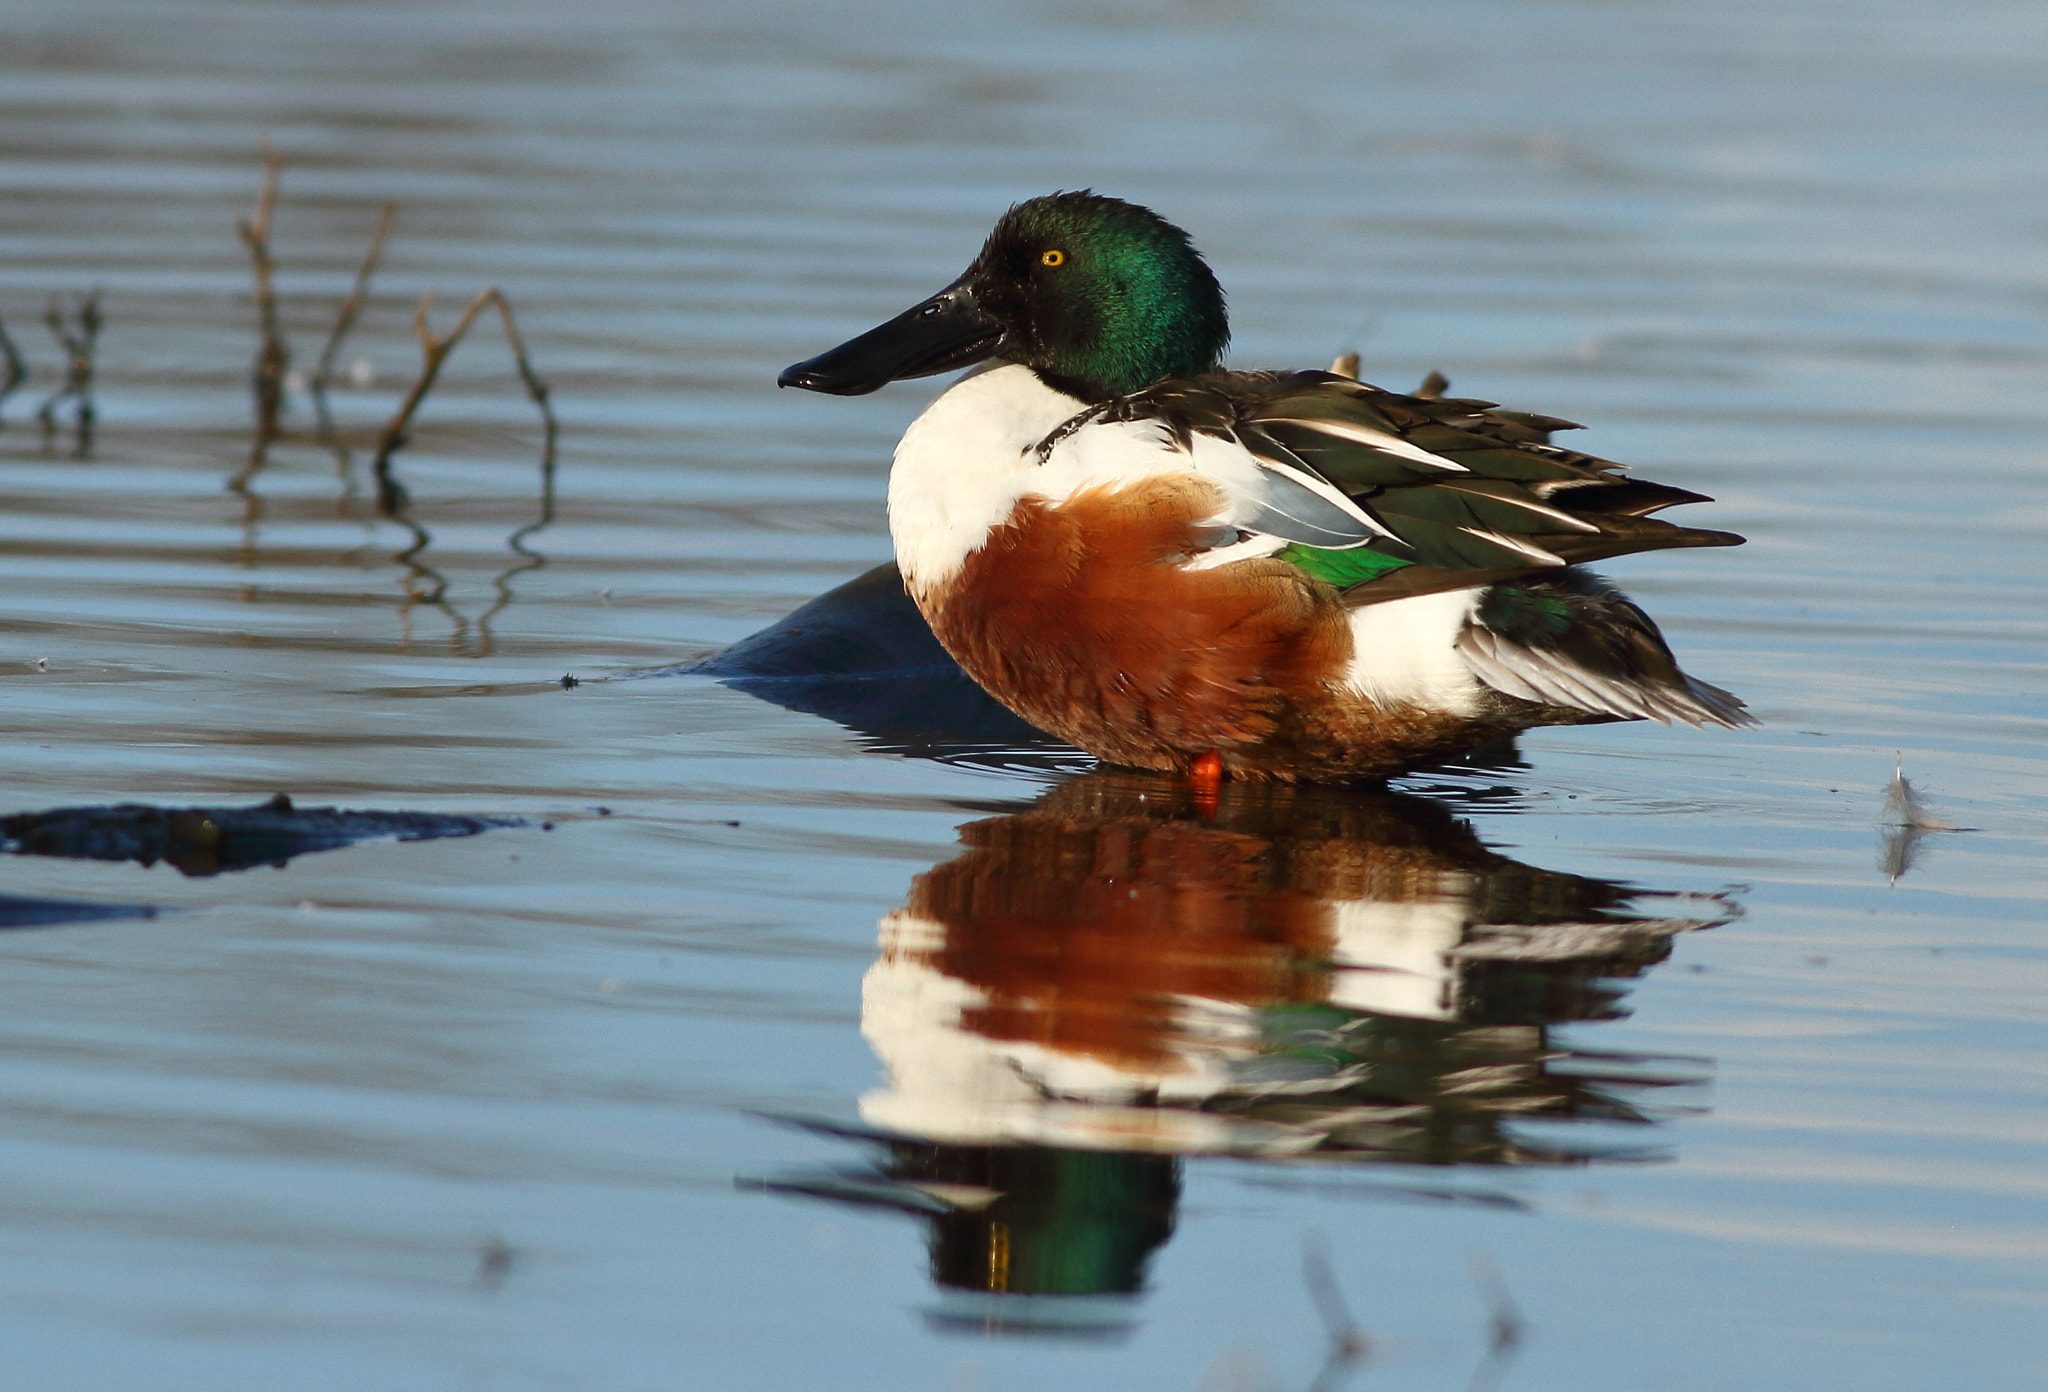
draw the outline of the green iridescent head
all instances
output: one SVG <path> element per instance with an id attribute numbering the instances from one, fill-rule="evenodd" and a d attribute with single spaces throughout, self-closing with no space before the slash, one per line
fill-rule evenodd
<path id="1" fill-rule="evenodd" d="M 1004 325 L 1006 335 L 994 356 L 1031 367 L 1051 384 L 1090 401 L 1135 392 L 1162 379 L 1192 375 L 1214 369 L 1229 337 L 1222 289 L 1185 232 L 1142 206 L 1084 191 L 1036 198 L 1013 207 L 998 223 L 969 272 L 978 305 Z"/>

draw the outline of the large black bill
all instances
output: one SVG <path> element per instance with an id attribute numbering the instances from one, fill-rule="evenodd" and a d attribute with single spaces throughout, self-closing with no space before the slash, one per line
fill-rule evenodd
<path id="1" fill-rule="evenodd" d="M 959 281 L 913 309 L 835 348 L 784 370 L 777 385 L 846 396 L 871 393 L 891 381 L 930 375 L 968 366 L 991 356 L 1003 336 L 1002 324 L 976 306 L 970 289 Z"/>

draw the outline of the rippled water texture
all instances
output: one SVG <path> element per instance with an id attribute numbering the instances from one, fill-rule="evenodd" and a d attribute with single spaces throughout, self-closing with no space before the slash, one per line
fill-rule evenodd
<path id="1" fill-rule="evenodd" d="M 1308 1388 L 1696 1389 L 2028 1388 L 2048 1355 L 2048 958 L 2043 927 L 2048 475 L 2048 11 L 2012 3 L 1116 3 L 91 3 L 0 8 L 0 316 L 35 374 L 0 407 L 0 679 L 7 815 L 125 802 L 151 838 L 100 857 L 5 856 L 0 945 L 0 1326 L 10 1386 L 179 1389 Z M 1752 733 L 1615 726 L 1534 733 L 1515 754 L 1355 793 L 1230 790 L 1213 810 L 962 709 L 959 689 L 890 684 L 833 693 L 668 674 L 889 558 L 881 498 L 889 447 L 936 383 L 846 401 L 774 390 L 775 373 L 943 285 L 1010 200 L 1084 184 L 1154 205 L 1193 231 L 1233 297 L 1238 364 L 1312 367 L 1355 347 L 1368 379 L 1403 388 L 1440 367 L 1459 391 L 1591 423 L 1584 446 L 1718 499 L 1683 520 L 1749 535 L 1742 550 L 1634 556 L 1604 568 L 1659 619 L 1693 672 L 1742 694 L 1767 723 Z M 236 222 L 253 214 L 265 138 L 287 161 L 271 238 L 293 370 L 310 371 L 387 200 L 400 206 L 366 312 L 338 355 L 329 443 L 296 376 L 281 439 L 251 468 L 255 304 Z M 550 492 L 540 423 L 489 316 L 455 352 L 397 461 L 405 519 L 379 516 L 373 442 L 418 367 L 412 311 L 429 290 L 438 333 L 488 284 L 507 294 L 561 423 Z M 63 377 L 43 308 L 101 292 L 93 438 L 32 418 Z M 333 845 L 297 856 L 237 840 L 277 792 Z M 1902 767 L 1927 817 L 1972 831 L 1886 832 L 1884 790 Z M 1367 1364 L 1324 1367 L 1337 1298 L 1372 1338 Z M 1489 1353 L 1488 1308 L 1506 1290 L 1524 1330 Z"/>

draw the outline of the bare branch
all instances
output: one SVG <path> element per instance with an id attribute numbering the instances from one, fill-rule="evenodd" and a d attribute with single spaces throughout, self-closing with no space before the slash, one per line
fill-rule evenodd
<path id="1" fill-rule="evenodd" d="M 343 342 L 355 323 L 367 301 L 370 284 L 381 259 L 382 251 L 396 217 L 398 204 L 385 204 L 380 222 L 356 275 L 351 291 L 342 303 L 309 383 L 309 391 L 315 403 L 321 437 L 325 439 L 332 436 L 332 424 L 326 401 L 326 390 L 333 377 L 334 363 Z"/>
<path id="2" fill-rule="evenodd" d="M 283 159 L 266 144 L 261 148 L 266 167 L 254 220 L 237 223 L 238 234 L 250 251 L 261 341 L 252 372 L 252 384 L 256 407 L 256 436 L 251 464 L 259 464 L 270 442 L 278 436 L 278 420 L 284 404 L 284 383 L 290 355 L 279 326 L 274 280 L 274 266 L 269 239 L 283 168 Z"/>
<path id="3" fill-rule="evenodd" d="M 545 427 L 547 444 L 544 460 L 546 468 L 552 469 L 557 424 L 549 400 L 549 389 L 533 370 L 508 301 L 494 288 L 489 293 L 499 311 L 503 328 L 518 371 L 530 398 L 541 413 Z"/>
<path id="4" fill-rule="evenodd" d="M 374 464 L 379 490 L 379 507 L 388 515 L 395 515 L 404 505 L 404 491 L 391 472 L 391 459 L 406 442 L 411 420 L 434 384 L 445 361 L 486 307 L 496 307 L 517 369 L 528 394 L 541 413 L 544 427 L 543 471 L 552 473 L 557 425 L 549 400 L 549 390 L 532 368 L 508 301 L 494 286 L 479 293 L 445 336 L 436 337 L 429 324 L 432 295 L 423 297 L 414 319 L 414 329 L 422 344 L 423 362 L 421 372 L 381 435 Z"/>

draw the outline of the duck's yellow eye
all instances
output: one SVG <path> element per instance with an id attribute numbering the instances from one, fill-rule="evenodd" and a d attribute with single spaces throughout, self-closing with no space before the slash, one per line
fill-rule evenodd
<path id="1" fill-rule="evenodd" d="M 1057 267 L 1062 265 L 1066 259 L 1063 250 L 1052 249 L 1044 252 L 1041 257 L 1041 264 L 1047 267 Z"/>

